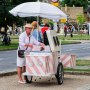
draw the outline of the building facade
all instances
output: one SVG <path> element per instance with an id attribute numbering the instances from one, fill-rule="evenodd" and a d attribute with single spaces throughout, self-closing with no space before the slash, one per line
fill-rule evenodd
<path id="1" fill-rule="evenodd" d="M 77 22 L 77 16 L 80 15 L 84 15 L 83 11 L 83 7 L 61 7 L 61 10 L 65 12 L 68 16 L 69 23 L 70 22 Z"/>
<path id="2" fill-rule="evenodd" d="M 77 16 L 80 15 L 84 15 L 84 11 L 83 7 L 74 7 L 76 6 L 71 7 L 67 7 L 67 5 L 64 6 L 66 7 L 60 7 L 60 3 L 58 7 L 64 12 L 68 15 L 68 21 L 71 22 L 77 22 Z M 59 4 L 60 2 L 60 0 L 41 0 L 44 2 L 51 3 L 52 5 L 52 2 L 57 1 Z"/>

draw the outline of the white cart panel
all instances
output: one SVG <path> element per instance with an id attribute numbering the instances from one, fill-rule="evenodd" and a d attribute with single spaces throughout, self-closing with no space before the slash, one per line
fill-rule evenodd
<path id="1" fill-rule="evenodd" d="M 55 30 L 47 30 L 46 32 L 48 39 L 50 47 L 52 52 L 60 51 L 60 45 L 59 41 L 57 37 L 57 34 Z"/>

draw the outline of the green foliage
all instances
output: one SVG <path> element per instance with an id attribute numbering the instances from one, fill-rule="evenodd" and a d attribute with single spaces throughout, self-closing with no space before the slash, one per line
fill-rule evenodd
<path id="1" fill-rule="evenodd" d="M 31 0 L 33 1 L 29 0 L 0 0 L 0 27 L 7 25 L 7 24 L 12 26 L 14 22 L 15 23 L 20 25 L 24 24 L 22 23 L 27 19 L 23 18 L 15 17 L 9 13 L 9 9 L 10 10 L 16 6 L 16 5 L 26 2 L 33 2 L 38 0 Z M 26 20 L 31 20 L 29 19 L 28 19 Z M 6 21 L 5 19 L 6 17 Z"/>
<path id="2" fill-rule="evenodd" d="M 79 24 L 83 24 L 85 21 L 85 19 L 84 15 L 78 15 L 77 18 Z"/>
<path id="3" fill-rule="evenodd" d="M 54 23 L 53 21 L 49 21 L 48 24 L 51 26 L 49 27 L 53 27 Z"/>
<path id="4" fill-rule="evenodd" d="M 16 5 L 26 2 L 34 2 L 38 0 L 12 0 L 12 4 L 15 5 Z"/>
<path id="5" fill-rule="evenodd" d="M 88 6 L 88 1 L 86 0 L 62 0 L 61 4 L 63 5 L 61 6 L 65 6 L 66 3 L 68 5 L 66 6 L 71 6 L 71 8 L 74 4 L 76 7 L 82 7 L 87 8 Z"/>

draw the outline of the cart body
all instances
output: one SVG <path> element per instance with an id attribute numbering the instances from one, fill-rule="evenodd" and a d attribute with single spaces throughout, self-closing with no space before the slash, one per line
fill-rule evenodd
<path id="1" fill-rule="evenodd" d="M 57 79 L 58 83 L 58 84 L 62 84 L 63 82 L 63 73 L 64 75 L 63 70 L 63 66 L 61 62 L 60 61 L 60 53 L 61 55 L 60 48 L 60 44 L 58 40 L 56 32 L 52 30 L 49 30 L 45 33 L 47 33 L 47 35 L 50 47 L 49 45 L 49 49 L 48 49 L 41 51 L 35 50 L 37 51 L 33 50 L 31 51 L 33 52 L 27 52 L 25 53 L 26 65 L 26 73 L 25 71 L 24 75 L 31 76 L 41 76 L 39 77 L 44 76 L 48 76 L 55 75 Z"/>
<path id="2" fill-rule="evenodd" d="M 45 52 L 42 51 L 40 52 L 34 52 L 26 53 L 25 57 L 26 61 L 26 75 L 37 76 L 48 76 L 56 73 L 57 72 L 57 68 L 58 62 L 57 53 L 55 52 L 56 53 L 47 52 L 43 51 Z"/>

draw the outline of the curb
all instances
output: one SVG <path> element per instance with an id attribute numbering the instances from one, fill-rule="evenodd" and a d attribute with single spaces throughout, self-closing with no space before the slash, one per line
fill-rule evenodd
<path id="1" fill-rule="evenodd" d="M 66 71 L 63 73 L 73 75 L 85 75 L 90 76 L 90 72 L 85 72 L 81 71 L 83 72 L 77 71 L 72 72 L 74 71 Z"/>
<path id="2" fill-rule="evenodd" d="M 9 76 L 17 74 L 17 71 L 15 70 L 10 71 L 0 72 L 0 77 Z"/>
<path id="3" fill-rule="evenodd" d="M 65 71 L 64 74 L 77 75 L 85 75 L 90 76 L 90 72 L 85 72 L 73 71 L 75 72 L 71 71 Z M 0 72 L 0 77 L 9 76 L 18 74 L 17 73 L 17 71 L 15 70 L 11 71 L 3 72 Z"/>

